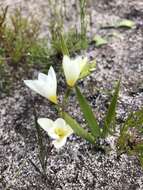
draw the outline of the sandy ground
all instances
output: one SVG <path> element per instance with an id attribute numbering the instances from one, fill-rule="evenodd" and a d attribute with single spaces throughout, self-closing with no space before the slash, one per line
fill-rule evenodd
<path id="1" fill-rule="evenodd" d="M 143 190 L 143 172 L 136 157 L 130 157 L 125 154 L 118 160 L 115 149 L 108 154 L 104 154 L 93 147 L 83 140 L 75 136 L 71 136 L 66 145 L 62 150 L 58 151 L 53 148 L 46 134 L 42 133 L 48 151 L 47 158 L 47 180 L 44 180 L 31 164 L 28 160 L 32 160 L 36 165 L 40 167 L 37 155 L 36 133 L 35 132 L 32 111 L 31 101 L 35 101 L 38 117 L 49 117 L 56 118 L 53 109 L 50 109 L 50 103 L 46 100 L 33 93 L 31 97 L 31 91 L 25 87 L 21 79 L 14 85 L 15 87 L 10 96 L 5 96 L 0 101 L 0 185 L 0 189 L 21 190 L 89 190 Z M 98 49 L 91 45 L 87 52 L 87 56 L 92 59 L 96 58 L 97 62 L 97 68 L 95 72 L 83 82 L 80 82 L 80 86 L 86 96 L 93 106 L 94 111 L 100 121 L 107 107 L 109 96 L 106 92 L 112 89 L 115 83 L 122 74 L 122 86 L 120 96 L 118 111 L 118 119 L 122 122 L 123 118 L 127 115 L 127 111 L 139 109 L 143 104 L 143 13 L 143 4 L 142 0 L 113 0 L 109 1 L 105 0 L 96 1 L 92 0 L 88 6 L 88 12 L 92 17 L 92 24 L 90 36 L 94 36 L 96 32 L 108 38 L 109 43 L 103 47 Z M 33 13 L 41 19 L 42 26 L 41 29 L 42 35 L 48 35 L 48 1 L 29 0 L 20 1 L 23 8 L 24 15 Z M 109 29 L 100 30 L 100 26 L 116 21 L 123 18 L 131 19 L 136 22 L 136 27 L 130 30 L 120 29 L 121 30 Z M 68 14 L 70 19 L 66 22 L 66 27 L 77 24 L 74 1 L 71 4 L 67 3 Z M 73 93 L 69 105 L 69 112 L 82 124 L 83 120 L 79 114 L 78 104 L 74 103 L 75 97 Z M 11 4 L 10 9 L 20 4 L 14 1 L 0 1 L 2 4 Z M 59 91 L 63 92 L 65 85 L 62 79 L 59 82 Z M 119 33 L 118 37 L 112 36 L 115 31 Z"/>

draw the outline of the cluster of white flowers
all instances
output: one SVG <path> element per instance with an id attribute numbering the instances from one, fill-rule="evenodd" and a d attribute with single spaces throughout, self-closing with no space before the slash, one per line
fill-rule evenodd
<path id="1" fill-rule="evenodd" d="M 48 99 L 55 104 L 58 104 L 57 91 L 57 81 L 56 74 L 52 66 L 51 66 L 48 72 L 48 75 L 42 74 L 44 73 L 39 73 L 38 78 L 38 80 L 24 80 L 24 83 L 35 92 Z M 69 125 L 61 118 L 59 118 L 55 121 L 50 120 L 52 119 L 44 118 L 39 118 L 38 121 L 39 125 L 47 132 L 50 137 L 54 139 L 53 143 L 56 148 L 59 148 L 66 144 L 67 137 L 69 137 L 73 132 L 73 131 Z M 87 62 L 87 58 L 78 57 L 74 59 L 70 59 L 66 54 L 63 58 L 63 68 L 66 80 L 69 87 L 74 87 L 76 83 L 79 78 L 81 73 Z"/>

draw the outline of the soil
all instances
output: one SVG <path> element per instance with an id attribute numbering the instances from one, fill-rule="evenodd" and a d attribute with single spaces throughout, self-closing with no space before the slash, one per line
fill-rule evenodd
<path id="1" fill-rule="evenodd" d="M 70 137 L 66 145 L 59 151 L 53 147 L 47 135 L 43 132 L 43 138 L 45 142 L 47 150 L 47 167 L 46 172 L 47 180 L 36 171 L 31 162 L 41 169 L 38 157 L 38 148 L 36 138 L 36 131 L 34 127 L 33 106 L 34 102 L 38 117 L 48 117 L 56 119 L 55 109 L 51 107 L 50 102 L 30 91 L 23 83 L 23 79 L 27 79 L 28 75 L 13 83 L 14 88 L 10 95 L 4 95 L 0 100 L 0 189 L 5 190 L 28 190 L 99 190 L 143 190 L 143 171 L 138 161 L 137 157 L 124 154 L 118 159 L 114 145 L 114 138 L 109 138 L 105 141 L 114 148 L 109 152 L 105 153 L 101 151 L 97 151 L 93 145 L 74 135 Z M 120 127 L 128 112 L 141 108 L 143 103 L 143 0 L 99 0 L 101 1 L 90 0 L 88 6 L 88 13 L 90 13 L 92 18 L 92 25 L 89 29 L 89 36 L 92 37 L 96 34 L 100 34 L 109 40 L 108 44 L 97 49 L 93 43 L 86 53 L 89 59 L 96 59 L 97 63 L 96 71 L 89 77 L 78 83 L 83 92 L 91 103 L 95 114 L 100 122 L 101 121 L 107 108 L 109 102 L 110 96 L 108 92 L 112 90 L 116 81 L 122 76 L 122 83 L 117 114 Z M 10 4 L 11 10 L 21 2 L 25 14 L 33 13 L 41 19 L 41 35 L 47 35 L 48 18 L 48 1 L 28 0 L 22 1 L 10 0 L 4 1 L 0 1 L 3 5 Z M 129 30 L 123 29 L 101 29 L 101 27 L 125 18 L 133 20 L 137 26 Z M 78 26 L 75 2 L 74 0 L 67 4 L 67 18 L 66 27 L 77 24 Z M 75 101 L 75 96 L 73 92 L 70 99 L 68 110 L 80 123 L 84 123 L 78 105 Z M 64 92 L 65 84 L 62 77 L 59 81 L 59 94 Z M 39 70 L 33 70 L 33 75 L 36 76 Z"/>

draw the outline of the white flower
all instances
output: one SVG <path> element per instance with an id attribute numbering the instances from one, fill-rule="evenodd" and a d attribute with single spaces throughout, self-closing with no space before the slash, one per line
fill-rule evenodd
<path id="1" fill-rule="evenodd" d="M 64 73 L 66 78 L 67 84 L 71 87 L 73 87 L 78 79 L 84 67 L 87 63 L 87 57 L 83 58 L 79 56 L 78 57 L 74 59 L 69 59 L 71 58 L 66 55 L 64 55 L 63 60 L 63 65 Z"/>
<path id="2" fill-rule="evenodd" d="M 42 118 L 38 119 L 38 124 L 47 132 L 50 137 L 54 139 L 53 142 L 54 145 L 57 149 L 63 147 L 61 146 L 65 145 L 67 138 L 68 137 L 73 133 L 73 131 L 69 125 L 67 124 L 66 123 L 64 119 L 60 118 L 59 118 L 54 121 L 50 120 L 52 119 L 45 118 Z"/>
<path id="3" fill-rule="evenodd" d="M 38 78 L 38 80 L 24 80 L 24 83 L 30 88 L 42 96 L 47 98 L 48 99 L 52 102 L 56 104 L 57 104 L 57 97 L 56 93 L 57 89 L 57 81 L 55 72 L 53 68 L 54 67 L 50 67 L 49 72 L 48 70 L 48 75 L 41 73 L 39 73 Z"/>

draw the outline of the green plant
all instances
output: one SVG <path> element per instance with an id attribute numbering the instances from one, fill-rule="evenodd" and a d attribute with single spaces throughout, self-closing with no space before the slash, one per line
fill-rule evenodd
<path id="1" fill-rule="evenodd" d="M 80 0 L 78 1 L 78 5 L 80 8 L 80 15 L 79 13 L 81 26 L 80 29 L 80 34 L 77 29 L 78 28 L 70 28 L 65 34 L 64 29 L 65 28 L 64 23 L 66 16 L 66 7 L 64 7 L 64 11 L 65 10 L 63 13 L 62 6 L 65 6 L 66 2 L 64 0 L 62 5 L 62 2 L 61 5 L 56 8 L 56 2 L 54 1 L 49 0 L 49 5 L 51 8 L 51 14 L 49 26 L 51 46 L 53 48 L 53 52 L 56 54 L 61 55 L 65 54 L 65 51 L 63 51 L 63 38 L 69 54 L 74 54 L 72 53 L 78 52 L 83 49 L 86 49 L 88 45 L 88 42 L 86 34 L 87 23 L 86 22 L 86 0 Z M 67 54 L 67 50 L 66 49 L 66 54 Z"/>
<path id="2" fill-rule="evenodd" d="M 57 2 L 54 0 L 53 1 L 49 0 L 48 0 L 50 8 L 50 20 L 49 25 L 50 37 L 51 45 L 53 48 L 53 49 L 57 50 L 57 53 L 62 53 L 60 47 L 61 49 L 60 37 L 63 32 L 64 29 L 63 16 L 61 9 L 62 8 L 61 6 L 63 5 L 58 6 L 58 9 L 56 5 Z"/>
<path id="3" fill-rule="evenodd" d="M 120 134 L 118 139 L 117 146 L 119 155 L 125 152 L 126 153 L 127 153 L 130 155 L 134 155 L 138 156 L 139 159 L 142 166 L 143 168 L 143 127 L 143 109 L 140 109 L 140 110 L 133 112 L 129 115 L 122 126 L 120 130 Z"/>
<path id="4" fill-rule="evenodd" d="M 48 64 L 50 60 L 50 55 L 52 55 L 52 53 L 48 46 L 47 41 L 46 39 L 42 39 L 41 41 L 40 39 L 38 40 L 29 48 L 27 56 L 27 63 L 34 65 L 44 65 L 44 66 L 48 65 Z"/>
<path id="5" fill-rule="evenodd" d="M 48 73 L 48 75 L 46 75 L 42 73 L 39 74 L 38 79 L 39 80 L 25 80 L 25 84 L 33 90 L 40 94 L 41 95 L 47 98 L 53 103 L 55 104 L 60 116 L 64 117 L 67 122 L 71 127 L 75 133 L 89 141 L 93 143 L 94 141 L 94 136 L 85 130 L 73 119 L 66 113 L 65 112 L 64 108 L 71 91 L 76 84 L 77 81 L 80 77 L 84 71 L 85 67 L 87 71 L 87 67 L 86 65 L 90 64 L 87 62 L 87 58 L 82 59 L 84 58 L 79 57 L 76 59 L 71 59 L 66 55 L 65 54 L 63 61 L 63 67 L 66 78 L 67 83 L 69 86 L 66 93 L 64 98 L 62 104 L 58 104 L 57 93 L 57 82 L 56 75 L 53 68 L 51 66 Z M 46 129 L 43 124 L 45 123 L 48 126 L 50 126 L 49 122 L 53 122 L 48 119 L 44 119 L 39 120 L 42 127 L 42 128 Z M 60 130 L 59 134 L 57 131 L 56 135 L 59 135 L 59 143 L 61 142 L 62 138 L 61 134 L 65 133 Z M 47 127 L 47 129 L 49 134 L 51 134 L 51 133 Z M 73 72 L 71 72 L 71 67 L 73 70 Z M 92 72 L 89 69 L 88 72 Z"/>
<path id="6" fill-rule="evenodd" d="M 92 70 L 88 69 L 93 67 L 91 67 L 91 63 L 87 63 L 87 58 L 84 58 L 78 57 L 74 60 L 69 58 L 66 54 L 63 59 L 63 67 L 66 78 L 67 83 L 69 87 L 68 88 L 64 98 L 63 99 L 63 103 L 60 105 L 57 100 L 56 90 L 57 86 L 57 82 L 55 73 L 52 67 L 50 69 L 47 76 L 44 74 L 39 74 L 38 79 L 37 81 L 27 80 L 25 81 L 26 85 L 41 95 L 47 98 L 56 105 L 57 109 L 58 109 L 59 113 L 71 127 L 75 133 L 89 141 L 93 143 L 93 142 L 96 143 L 96 140 L 100 138 L 104 138 L 113 131 L 112 124 L 115 119 L 115 114 L 118 96 L 119 93 L 120 81 L 118 83 L 115 89 L 112 100 L 106 115 L 103 129 L 101 128 L 100 127 L 97 121 L 91 108 L 88 104 L 86 99 L 82 94 L 76 84 L 77 80 L 81 78 L 81 76 L 85 77 L 85 76 L 89 75 Z M 81 127 L 80 126 L 68 113 L 66 113 L 64 109 L 71 91 L 75 87 L 77 98 L 82 112 L 87 122 L 87 126 L 89 127 L 89 132 Z M 95 68 L 95 63 L 92 63 L 93 65 Z M 50 82 L 49 83 L 48 85 L 46 81 Z M 44 90 L 45 86 L 47 88 Z"/>
<path id="7" fill-rule="evenodd" d="M 76 87 L 76 92 L 78 100 L 81 110 L 83 113 L 84 117 L 86 120 L 88 124 L 89 129 L 91 130 L 91 134 L 95 137 L 95 140 L 99 138 L 105 138 L 107 135 L 112 134 L 113 134 L 112 127 L 112 125 L 115 120 L 115 115 L 117 103 L 119 91 L 120 85 L 120 80 L 117 84 L 117 85 L 110 104 L 106 115 L 103 128 L 101 129 L 95 117 L 93 112 L 92 112 L 91 108 L 88 103 L 87 101 L 80 91 L 78 87 Z"/>
<path id="8" fill-rule="evenodd" d="M 2 64 L 3 60 L 5 51 L 3 47 L 3 42 L 2 44 L 5 29 L 6 27 L 6 18 L 8 10 L 8 6 L 4 8 L 1 8 L 0 13 L 0 61 Z"/>
<path id="9" fill-rule="evenodd" d="M 87 76 L 95 69 L 95 63 L 90 63 L 86 58 L 78 57 L 72 60 L 68 55 L 64 55 L 63 60 L 63 68 L 67 84 L 67 88 L 61 101 L 58 101 L 57 90 L 57 82 L 56 75 L 54 70 L 51 66 L 47 75 L 39 72 L 38 80 L 24 80 L 25 84 L 33 90 L 49 100 L 53 103 L 56 109 L 56 113 L 58 113 L 59 118 L 55 121 L 48 118 L 42 118 L 38 119 L 38 123 L 48 134 L 48 135 L 54 139 L 53 143 L 56 148 L 60 148 L 65 144 L 68 137 L 70 135 L 74 132 L 77 135 L 95 145 L 100 146 L 101 139 L 106 139 L 106 137 L 117 134 L 116 121 L 116 110 L 118 99 L 121 80 L 117 82 L 111 101 L 108 107 L 107 112 L 103 121 L 103 127 L 100 126 L 91 107 L 84 96 L 81 92 L 77 84 L 78 80 Z M 125 152 L 131 155 L 137 155 L 143 167 L 143 137 L 142 139 L 143 131 L 142 127 L 143 123 L 143 108 L 141 110 L 131 113 L 123 125 L 120 129 L 120 133 L 118 137 L 117 146 L 119 154 Z M 69 99 L 71 91 L 76 92 L 76 96 L 81 110 L 86 121 L 86 127 L 82 127 L 65 109 Z M 45 153 L 41 154 L 43 150 L 43 145 L 40 145 L 41 149 L 40 154 L 44 156 L 42 160 L 41 165 L 45 163 Z M 39 136 L 41 132 L 37 131 Z M 40 139 L 40 144 L 42 142 Z M 101 146 L 104 148 L 104 145 Z"/>
<path id="10" fill-rule="evenodd" d="M 0 41 L 3 37 L 3 36 L 6 24 L 6 18 L 8 10 L 8 6 L 4 7 L 6 8 L 1 8 L 0 13 Z"/>
<path id="11" fill-rule="evenodd" d="M 3 48 L 5 53 L 5 57 L 6 59 L 9 58 L 9 62 L 12 63 L 10 64 L 15 66 L 20 62 L 26 62 L 25 60 L 27 56 L 27 54 L 29 50 L 35 43 L 39 34 L 39 26 L 40 26 L 38 21 L 33 19 L 34 20 L 29 20 L 29 19 L 22 16 L 21 9 L 15 9 L 14 14 L 10 16 L 10 24 L 5 24 L 2 31 L 2 35 L 0 40 L 1 44 L 1 48 Z M 6 14 L 7 13 L 7 9 L 6 9 L 5 13 Z"/>
<path id="12" fill-rule="evenodd" d="M 81 49 L 80 38 L 80 34 L 76 33 L 78 32 L 74 30 L 70 30 L 69 32 L 62 34 L 58 32 L 57 31 L 57 36 L 54 41 L 53 39 L 51 42 L 51 44 L 52 46 L 55 51 L 55 53 L 60 55 L 65 54 L 74 54 L 75 52 L 79 52 Z M 65 48 L 66 46 L 66 51 L 64 50 L 63 49 L 63 44 Z"/>
<path id="13" fill-rule="evenodd" d="M 87 39 L 86 32 L 87 34 L 87 30 L 86 15 L 86 0 L 79 0 L 80 14 L 80 34 L 81 42 L 80 40 L 81 45 L 81 49 L 86 49 L 87 47 L 88 42 Z"/>

